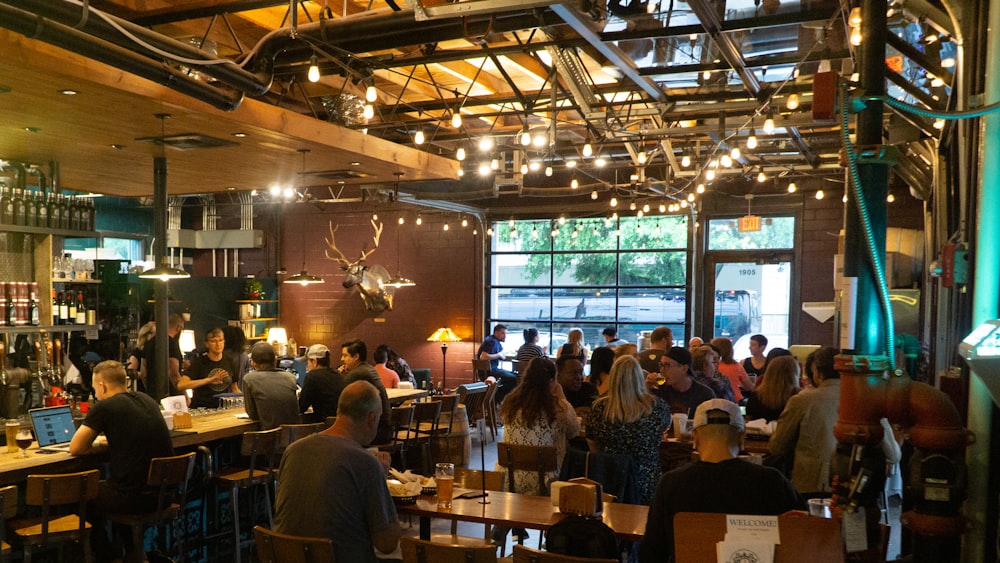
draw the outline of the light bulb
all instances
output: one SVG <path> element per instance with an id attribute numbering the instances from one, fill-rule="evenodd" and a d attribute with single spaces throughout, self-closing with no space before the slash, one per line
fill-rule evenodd
<path id="1" fill-rule="evenodd" d="M 684 167 L 689 167 L 691 164 L 691 160 L 689 156 L 688 155 L 684 155 L 681 160 L 681 166 Z"/>
<path id="2" fill-rule="evenodd" d="M 566 160 L 564 165 L 568 168 L 575 168 L 577 164 L 577 160 Z"/>
<path id="3" fill-rule="evenodd" d="M 461 168 L 460 167 L 457 171 L 457 176 L 460 177 L 464 176 L 464 170 Z"/>
<path id="4" fill-rule="evenodd" d="M 602 157 L 598 157 L 595 161 L 595 166 L 600 167 L 604 167 L 607 163 L 606 159 Z"/>
<path id="5" fill-rule="evenodd" d="M 494 235 L 494 231 L 492 227 L 488 227 L 486 232 L 487 236 L 492 236 Z"/>
<path id="6" fill-rule="evenodd" d="M 724 154 L 720 159 L 720 164 L 724 167 L 728 168 L 732 166 L 733 162 L 732 158 L 728 154 Z"/>
<path id="7" fill-rule="evenodd" d="M 647 162 L 647 156 L 645 151 L 640 151 L 637 155 L 637 160 L 638 164 L 643 165 Z"/>
<path id="8" fill-rule="evenodd" d="M 485 152 L 491 150 L 493 147 L 493 141 L 491 137 L 482 137 L 478 144 L 479 150 Z"/>
<path id="9" fill-rule="evenodd" d="M 591 199 L 593 200 L 597 200 L 599 197 L 599 195 L 597 191 L 596 190 L 591 192 Z"/>
<path id="10" fill-rule="evenodd" d="M 631 202 L 629 208 L 631 211 L 635 211 L 637 208 L 637 206 L 635 202 Z"/>
<path id="11" fill-rule="evenodd" d="M 541 164 L 539 161 L 535 160 L 529 163 L 528 167 L 532 172 L 536 172 L 541 169 Z"/>
<path id="12" fill-rule="evenodd" d="M 618 201 L 616 197 L 612 197 L 609 203 L 611 207 L 617 207 L 618 203 Z"/>
<path id="13" fill-rule="evenodd" d="M 481 163 L 478 168 L 478 171 L 481 176 L 486 176 L 490 174 L 490 167 L 489 163 Z"/>
<path id="14" fill-rule="evenodd" d="M 463 122 L 461 114 L 457 110 L 451 117 L 451 127 L 457 129 L 461 127 Z"/>
<path id="15" fill-rule="evenodd" d="M 547 139 L 545 135 L 540 134 L 532 137 L 532 145 L 538 148 L 543 148 L 547 143 Z"/>
<path id="16" fill-rule="evenodd" d="M 698 184 L 696 188 L 696 193 L 701 194 L 705 192 L 706 188 L 704 184 Z"/>
<path id="17" fill-rule="evenodd" d="M 499 169 L 499 160 L 497 159 L 491 159 L 490 164 L 490 169 L 495 171 Z"/>
<path id="18" fill-rule="evenodd" d="M 637 217 L 639 218 L 643 217 L 644 213 L 643 210 L 639 210 L 637 213 Z M 637 225 L 637 230 L 641 229 L 640 228 L 640 226 L 638 223 Z"/>
<path id="19" fill-rule="evenodd" d="M 824 191 L 822 190 L 818 190 L 815 195 L 816 200 L 822 200 L 825 196 Z"/>
<path id="20" fill-rule="evenodd" d="M 405 222 L 405 218 L 402 216 L 401 215 L 398 219 L 398 223 L 399 225 L 403 225 Z"/>
<path id="21" fill-rule="evenodd" d="M 857 27 L 861 25 L 862 21 L 862 15 L 860 7 L 855 7 L 851 9 L 849 16 L 849 22 L 852 27 Z"/>
<path id="22" fill-rule="evenodd" d="M 687 198 L 686 198 L 688 202 L 694 202 L 695 200 L 695 195 L 693 194 L 688 194 Z M 682 204 L 683 206 L 683 201 Z"/>
<path id="23" fill-rule="evenodd" d="M 295 197 L 296 193 L 294 189 L 290 187 L 286 187 L 283 192 L 283 197 L 287 200 L 293 199 Z"/>
<path id="24" fill-rule="evenodd" d="M 757 179 L 758 183 L 762 183 L 766 181 L 767 177 L 766 173 L 762 170 L 757 174 Z"/>
<path id="25" fill-rule="evenodd" d="M 578 179 L 574 178 L 571 181 L 570 185 L 571 189 L 578 189 L 579 185 Z"/>
<path id="26" fill-rule="evenodd" d="M 862 42 L 862 34 L 860 28 L 856 27 L 852 29 L 850 36 L 850 43 L 854 46 L 859 46 Z"/>
<path id="27" fill-rule="evenodd" d="M 467 218 L 463 218 L 461 222 L 462 227 L 467 227 L 468 225 L 468 220 Z"/>
<path id="28" fill-rule="evenodd" d="M 459 147 L 456 151 L 456 158 L 457 160 L 462 161 L 466 158 L 466 152 L 464 148 L 465 147 Z"/>
<path id="29" fill-rule="evenodd" d="M 583 147 L 582 151 L 582 155 L 585 157 L 590 157 L 593 153 L 592 146 L 590 143 L 586 143 Z"/>
<path id="30" fill-rule="evenodd" d="M 520 144 L 523 146 L 529 146 L 531 143 L 531 136 L 529 130 L 524 130 L 520 136 Z"/>
<path id="31" fill-rule="evenodd" d="M 658 208 L 659 212 L 662 213 L 666 212 L 667 208 L 667 206 L 663 203 L 661 203 Z"/>
<path id="32" fill-rule="evenodd" d="M 795 193 L 797 190 L 797 186 L 795 182 L 790 182 L 788 185 L 787 189 L 788 193 Z"/>
<path id="33" fill-rule="evenodd" d="M 730 152 L 730 156 L 732 160 L 739 160 L 741 157 L 741 152 L 739 148 L 738 147 L 734 147 Z"/>
<path id="34" fill-rule="evenodd" d="M 535 240 L 537 240 L 539 235 L 538 236 L 538 231 L 536 227 L 533 227 L 531 233 L 531 238 Z"/>
<path id="35" fill-rule="evenodd" d="M 933 124 L 934 128 L 939 130 L 943 128 L 945 124 L 945 120 L 943 119 L 936 119 Z"/>
<path id="36" fill-rule="evenodd" d="M 275 197 L 280 196 L 280 195 L 282 191 L 282 187 L 278 184 L 272 184 L 269 189 L 270 194 Z"/>
<path id="37" fill-rule="evenodd" d="M 649 204 L 644 204 L 643 208 L 642 206 L 642 210 L 644 213 L 648 213 L 650 211 L 650 207 Z"/>
<path id="38" fill-rule="evenodd" d="M 786 106 L 788 110 L 793 110 L 798 108 L 800 102 L 798 94 L 793 93 L 788 96 L 786 102 Z"/>
<path id="39" fill-rule="evenodd" d="M 566 220 L 565 216 L 560 216 L 558 219 L 559 226 L 560 225 L 565 225 L 566 221 Z"/>
<path id="40" fill-rule="evenodd" d="M 450 228 L 448 223 L 444 223 L 443 227 L 442 227 L 444 231 L 448 231 Z"/>
<path id="41" fill-rule="evenodd" d="M 366 104 L 363 109 L 363 113 L 362 115 L 364 119 L 369 120 L 374 117 L 374 107 L 370 104 Z"/>
<path id="42" fill-rule="evenodd" d="M 374 86 L 366 86 L 365 97 L 366 101 L 370 103 L 374 103 L 377 99 L 377 91 Z"/>
<path id="43" fill-rule="evenodd" d="M 774 121 L 772 117 L 768 117 L 764 122 L 763 129 L 766 134 L 770 134 L 773 133 L 775 126 Z"/>
<path id="44" fill-rule="evenodd" d="M 416 223 L 416 225 L 422 225 L 422 218 L 419 214 L 415 221 Z"/>
<path id="45" fill-rule="evenodd" d="M 418 129 L 415 134 L 414 137 L 414 143 L 418 145 L 422 145 L 425 141 L 425 137 L 423 132 L 422 129 Z"/>
<path id="46" fill-rule="evenodd" d="M 308 70 L 307 77 L 309 81 L 314 83 L 318 82 L 321 76 L 317 58 L 314 54 L 310 59 L 310 65 Z"/>
<path id="47" fill-rule="evenodd" d="M 893 203 L 895 200 L 895 196 L 891 193 L 890 192 L 887 196 L 886 201 L 889 203 Z"/>
<path id="48" fill-rule="evenodd" d="M 709 80 L 711 77 L 711 71 L 710 71 L 707 70 L 703 72 L 702 75 L 703 80 Z"/>
<path id="49" fill-rule="evenodd" d="M 527 174 L 529 170 L 529 168 L 527 163 L 522 163 L 520 167 L 520 172 L 523 176 L 523 174 Z"/>
<path id="50" fill-rule="evenodd" d="M 374 212 L 372 215 L 372 221 L 378 222 L 378 216 L 377 212 Z"/>
<path id="51" fill-rule="evenodd" d="M 711 181 L 715 179 L 716 174 L 715 170 L 711 169 L 707 169 L 705 173 L 705 177 L 706 181 Z"/>
<path id="52" fill-rule="evenodd" d="M 747 139 L 746 145 L 748 149 L 755 149 L 758 145 L 757 139 L 754 129 L 750 129 L 750 134 Z"/>
<path id="53" fill-rule="evenodd" d="M 544 173 L 546 177 L 551 177 L 553 174 L 553 168 L 550 166 L 546 166 Z"/>

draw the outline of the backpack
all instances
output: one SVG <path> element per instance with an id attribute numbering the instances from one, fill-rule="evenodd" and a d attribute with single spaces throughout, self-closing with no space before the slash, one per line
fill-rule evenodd
<path id="1" fill-rule="evenodd" d="M 620 555 L 618 541 L 613 529 L 604 523 L 601 519 L 576 515 L 568 515 L 551 527 L 546 534 L 546 551 L 570 556 L 583 557 L 619 559 Z"/>

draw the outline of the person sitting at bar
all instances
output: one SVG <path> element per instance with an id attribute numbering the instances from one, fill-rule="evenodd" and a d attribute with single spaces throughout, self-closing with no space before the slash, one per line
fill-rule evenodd
<path id="1" fill-rule="evenodd" d="M 639 547 L 639 563 L 674 561 L 674 516 L 681 512 L 701 512 L 733 514 L 779 515 L 791 510 L 805 510 L 805 503 L 787 479 L 778 470 L 737 458 L 745 438 L 744 420 L 737 404 L 721 399 L 711 399 L 700 404 L 694 414 L 692 436 L 700 460 L 664 474 L 657 487 L 648 514 L 645 533 Z"/>
<path id="2" fill-rule="evenodd" d="M 373 356 L 374 362 L 374 367 L 386 389 L 399 387 L 400 379 L 398 373 L 393 370 L 388 368 L 386 364 L 388 360 L 388 353 L 386 349 L 381 347 L 376 349 Z"/>
<path id="3" fill-rule="evenodd" d="M 347 341 L 342 344 L 340 373 L 344 374 L 345 382 L 349 384 L 358 381 L 368 381 L 377 389 L 382 402 L 382 408 L 378 434 L 376 435 L 375 442 L 381 444 L 389 442 L 392 438 L 391 413 L 391 407 L 385 387 L 375 368 L 366 363 L 367 353 L 367 346 L 361 339 Z"/>
<path id="4" fill-rule="evenodd" d="M 229 357 L 223 354 L 225 343 L 223 331 L 217 327 L 207 333 L 205 339 L 207 350 L 195 356 L 186 374 L 181 375 L 177 385 L 179 391 L 193 390 L 193 395 L 189 407 L 194 408 L 216 408 L 220 405 L 216 394 L 229 392 L 238 393 L 239 389 L 235 382 L 236 369 Z"/>
<path id="5" fill-rule="evenodd" d="M 686 349 L 679 347 L 672 347 L 660 358 L 660 372 L 647 375 L 646 384 L 654 394 L 665 400 L 670 407 L 671 413 L 680 414 L 686 414 L 690 418 L 700 403 L 716 397 L 711 389 L 694 380 L 694 374 L 691 368 L 692 356 Z M 664 385 L 658 387 L 657 379 L 661 373 L 664 378 Z"/>
<path id="6" fill-rule="evenodd" d="M 107 360 L 96 365 L 93 372 L 93 384 L 97 402 L 91 406 L 84 420 L 71 439 L 69 453 L 76 456 L 107 452 L 109 461 L 109 478 L 100 482 L 97 498 L 93 503 L 93 529 L 102 531 L 93 535 L 95 552 L 99 561 L 111 561 L 115 556 L 111 544 L 103 532 L 103 515 L 111 513 L 126 514 L 139 514 L 155 510 L 157 501 L 156 492 L 146 487 L 150 461 L 153 457 L 165 457 L 174 455 L 170 434 L 157 403 L 146 394 L 129 391 L 127 387 L 127 375 L 124 366 L 117 361 Z M 131 547 L 140 550 L 142 545 Z"/>
<path id="7" fill-rule="evenodd" d="M 494 328 L 493 333 L 485 338 L 476 353 L 476 358 L 490 361 L 490 370 L 489 375 L 497 381 L 497 386 L 495 400 L 499 405 L 504 399 L 516 386 L 518 382 L 517 376 L 511 372 L 500 368 L 500 361 L 504 359 L 503 344 L 508 328 L 502 324 L 497 324 Z"/>
<path id="8" fill-rule="evenodd" d="M 299 440 L 289 445 L 282 457 L 276 495 L 274 530 L 281 533 L 333 539 L 336 561 L 366 563 L 377 563 L 376 551 L 388 553 L 395 551 L 402 533 L 394 504 L 387 487 L 385 476 L 389 466 L 389 455 L 381 451 L 374 455 L 365 449 L 376 437 L 382 412 L 382 401 L 378 390 L 366 381 L 355 381 L 344 389 L 338 407 L 336 422 L 324 431 Z"/>
<path id="9" fill-rule="evenodd" d="M 251 363 L 254 369 L 244 377 L 244 398 L 245 410 L 251 420 L 259 421 L 260 430 L 268 430 L 284 424 L 295 424 L 300 422 L 299 408 L 296 396 L 297 385 L 295 376 L 289 372 L 275 369 L 276 356 L 273 348 L 268 342 L 256 342 L 250 351 Z"/>
<path id="10" fill-rule="evenodd" d="M 649 342 L 649 348 L 640 351 L 639 356 L 640 365 L 645 373 L 658 373 L 659 369 L 660 357 L 672 346 L 673 338 L 672 328 L 664 326 L 658 326 L 650 333 Z"/>
<path id="11" fill-rule="evenodd" d="M 347 384 L 343 375 L 330 367 L 330 350 L 324 344 L 313 344 L 306 350 L 306 373 L 298 400 L 299 410 L 305 422 L 324 422 L 328 417 L 335 416 L 339 400 L 343 391 Z M 313 413 L 305 413 L 311 407 Z"/>

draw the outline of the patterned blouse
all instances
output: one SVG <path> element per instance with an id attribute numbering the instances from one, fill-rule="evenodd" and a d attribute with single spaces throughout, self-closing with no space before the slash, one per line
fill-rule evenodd
<path id="1" fill-rule="evenodd" d="M 594 441 L 602 452 L 606 453 L 630 456 L 636 465 L 636 489 L 642 504 L 649 504 L 660 478 L 659 455 L 663 432 L 669 427 L 671 418 L 669 405 L 660 398 L 655 398 L 651 413 L 631 423 L 612 423 L 606 419 L 605 412 L 607 405 L 607 400 L 599 400 L 594 403 L 586 421 L 586 433 L 588 440 Z"/>
<path id="2" fill-rule="evenodd" d="M 537 471 L 514 470 L 514 487 L 507 489 L 518 493 L 535 495 L 548 494 L 548 486 L 557 478 L 565 453 L 568 439 L 578 436 L 580 427 L 574 410 L 568 402 L 563 402 L 552 422 L 544 419 L 528 424 L 518 416 L 504 424 L 504 441 L 512 444 L 538 446 L 555 446 L 557 450 L 557 467 L 555 471 L 547 473 L 545 477 L 545 488 L 540 491 Z M 507 471 L 503 468 L 498 466 L 496 470 Z"/>

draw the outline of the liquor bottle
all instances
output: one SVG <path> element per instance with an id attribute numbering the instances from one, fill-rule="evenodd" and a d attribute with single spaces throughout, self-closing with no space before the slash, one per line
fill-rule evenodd
<path id="1" fill-rule="evenodd" d="M 68 315 L 66 324 L 76 324 L 77 320 L 77 301 L 73 295 L 72 291 L 68 291 L 64 298 L 67 302 Z"/>
<path id="2" fill-rule="evenodd" d="M 8 284 L 7 298 L 5 314 L 5 319 L 6 325 L 12 327 L 17 325 L 16 304 L 16 284 Z"/>
<path id="3" fill-rule="evenodd" d="M 25 190 L 24 194 L 25 206 L 25 225 L 32 227 L 37 226 L 37 202 L 34 191 L 30 190 Z"/>
<path id="4" fill-rule="evenodd" d="M 46 193 L 39 191 L 36 197 L 37 215 L 36 223 L 38 227 L 47 228 L 49 227 L 48 212 L 49 205 L 48 204 L 48 197 Z"/>
<path id="5" fill-rule="evenodd" d="M 82 291 L 78 291 L 77 295 L 76 318 L 76 324 L 81 325 L 87 324 L 87 310 L 83 293 Z"/>
<path id="6" fill-rule="evenodd" d="M 82 199 L 78 197 L 72 196 L 69 199 L 70 221 L 70 228 L 73 230 L 83 230 L 82 218 L 83 214 Z"/>
<path id="7" fill-rule="evenodd" d="M 69 230 L 70 228 L 70 212 L 67 197 L 61 194 L 58 196 L 58 200 L 60 211 L 60 217 L 59 228 Z"/>
<path id="8" fill-rule="evenodd" d="M 69 308 L 66 295 L 62 293 L 59 298 L 59 324 L 70 324 L 69 317 Z"/>
<path id="9" fill-rule="evenodd" d="M 86 230 L 93 231 L 96 229 L 96 204 L 93 198 L 86 200 L 87 208 L 87 221 Z"/>
<path id="10" fill-rule="evenodd" d="M 50 193 L 47 198 L 48 220 L 48 227 L 52 229 L 60 228 L 61 218 L 61 213 L 58 201 L 58 194 Z"/>
<path id="11" fill-rule="evenodd" d="M 11 196 L 11 187 L 4 185 L 0 191 L 0 223 L 7 225 L 13 225 L 13 202 Z"/>
<path id="12" fill-rule="evenodd" d="M 52 325 L 55 326 L 61 324 L 60 309 L 58 295 L 56 290 L 52 290 Z"/>
<path id="13" fill-rule="evenodd" d="M 33 288 L 30 294 L 28 309 L 28 321 L 31 326 L 38 326 L 40 323 L 40 315 L 36 292 Z"/>
<path id="14" fill-rule="evenodd" d="M 13 206 L 13 224 L 22 226 L 25 225 L 25 203 L 23 197 L 22 190 L 19 188 L 14 188 L 12 200 Z"/>

